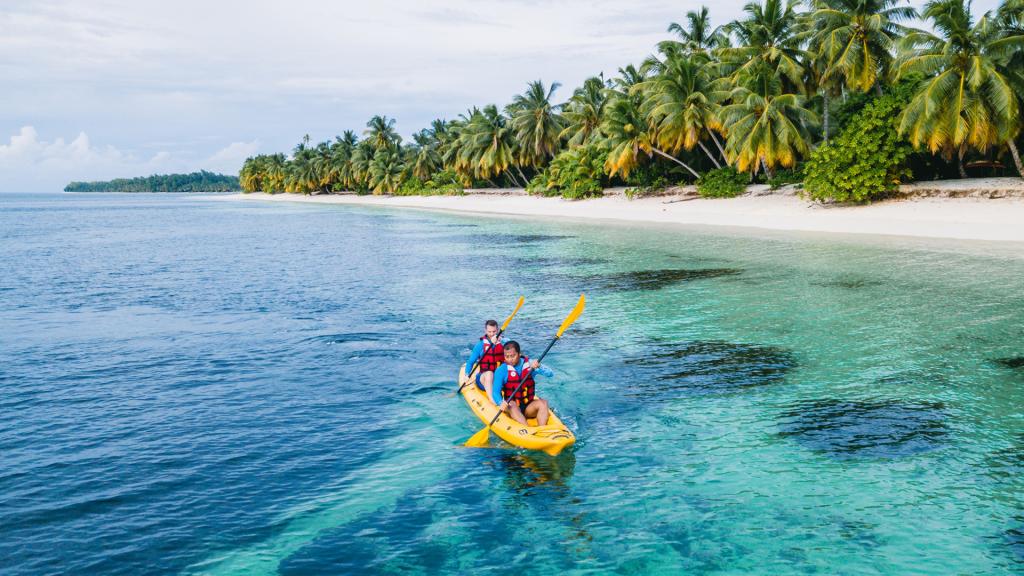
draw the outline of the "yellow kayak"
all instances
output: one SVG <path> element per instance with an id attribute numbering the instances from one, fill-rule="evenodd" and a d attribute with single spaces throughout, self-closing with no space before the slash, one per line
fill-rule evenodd
<path id="1" fill-rule="evenodd" d="M 552 456 L 558 455 L 561 451 L 575 442 L 575 436 L 561 421 L 551 409 L 548 424 L 542 427 L 537 425 L 536 419 L 528 419 L 528 426 L 523 426 L 506 414 L 502 414 L 490 430 L 495 433 L 502 439 L 512 445 L 526 449 L 542 451 Z M 487 426 L 498 412 L 497 408 L 475 384 L 471 383 L 462 388 L 462 395 L 473 413 Z M 465 365 L 460 368 L 459 382 L 465 382 Z"/>

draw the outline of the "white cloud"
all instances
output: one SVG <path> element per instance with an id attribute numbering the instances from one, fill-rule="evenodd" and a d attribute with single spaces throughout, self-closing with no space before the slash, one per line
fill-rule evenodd
<path id="1" fill-rule="evenodd" d="M 24 126 L 4 144 L 0 144 L 0 191 L 26 192 L 59 191 L 70 181 L 104 180 L 121 177 L 143 176 L 158 173 L 194 171 L 200 167 L 227 173 L 237 173 L 243 159 L 258 148 L 259 142 L 235 142 L 224 147 L 202 162 L 188 156 L 177 156 L 164 150 L 143 157 L 110 145 L 94 146 L 86 132 L 81 132 L 70 142 L 61 136 L 49 141 L 41 139 L 36 127 Z"/>
<path id="2" fill-rule="evenodd" d="M 254 140 L 250 142 L 234 142 L 219 150 L 210 157 L 204 161 L 202 167 L 208 170 L 229 174 L 235 174 L 240 170 L 241 166 L 245 159 L 255 154 L 260 149 L 260 144 L 258 140 Z"/>

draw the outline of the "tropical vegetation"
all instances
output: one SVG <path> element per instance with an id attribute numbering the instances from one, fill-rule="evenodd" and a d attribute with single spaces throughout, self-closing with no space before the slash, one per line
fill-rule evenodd
<path id="1" fill-rule="evenodd" d="M 919 11 L 900 0 L 756 0 L 747 4 L 738 20 L 715 27 L 705 6 L 667 27 L 671 37 L 657 44 L 652 54 L 606 78 L 602 72 L 568 93 L 556 82 L 532 81 L 504 107 L 494 103 L 471 108 L 453 119 L 438 119 L 405 141 L 389 116 L 373 116 L 361 134 L 350 131 L 314 146 L 307 136 L 289 153 L 249 157 L 240 172 L 240 185 L 247 191 L 322 193 L 345 191 L 380 194 L 458 193 L 465 188 L 526 188 L 533 193 L 579 198 L 597 195 L 607 186 L 626 185 L 640 189 L 678 183 L 697 183 L 703 194 L 716 197 L 734 195 L 750 182 L 786 183 L 803 180 L 808 197 L 864 202 L 892 192 L 899 183 L 911 178 L 965 177 L 973 169 L 1024 176 L 1019 150 L 1024 124 L 1024 0 L 1004 0 L 997 10 L 975 15 L 968 0 L 930 0 Z"/>
<path id="2" fill-rule="evenodd" d="M 156 175 L 126 179 L 116 179 L 109 181 L 79 182 L 71 182 L 63 189 L 67 192 L 222 192 L 237 191 L 241 190 L 239 180 L 236 176 L 218 174 L 206 171 L 201 171 L 188 174 L 178 174 Z"/>

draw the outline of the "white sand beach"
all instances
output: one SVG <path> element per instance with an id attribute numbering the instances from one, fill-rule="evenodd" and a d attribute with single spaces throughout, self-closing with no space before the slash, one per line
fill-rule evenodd
<path id="1" fill-rule="evenodd" d="M 921 183 L 904 186 L 903 191 L 909 197 L 861 206 L 822 205 L 788 194 L 756 195 L 758 191 L 733 199 L 702 199 L 685 194 L 642 198 L 631 200 L 620 194 L 609 195 L 604 198 L 578 201 L 528 196 L 513 190 L 473 193 L 462 196 L 361 196 L 350 194 L 306 196 L 294 194 L 236 194 L 219 198 L 235 200 L 316 203 L 397 207 L 488 214 L 698 225 L 749 227 L 777 230 L 1024 242 L 1024 180 L 999 178 Z"/>

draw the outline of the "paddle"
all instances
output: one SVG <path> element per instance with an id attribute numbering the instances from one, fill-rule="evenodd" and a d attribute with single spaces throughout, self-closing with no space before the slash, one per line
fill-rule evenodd
<path id="1" fill-rule="evenodd" d="M 524 297 L 521 296 L 514 310 L 506 319 L 500 328 L 495 338 L 496 340 L 501 336 L 524 302 Z M 480 357 L 467 374 L 467 378 L 460 386 L 457 392 L 448 396 L 450 397 L 454 397 L 461 393 L 462 389 L 473 380 L 472 375 L 483 360 L 483 356 Z M 486 355 L 486 350 L 483 354 Z"/>
<path id="2" fill-rule="evenodd" d="M 562 335 L 567 328 L 582 314 L 585 306 L 585 296 L 581 294 L 580 298 L 574 308 L 562 323 L 554 338 L 537 360 L 539 364 Z M 490 428 L 494 425 L 502 413 L 500 410 L 487 426 L 473 435 L 465 444 L 465 446 L 472 447 L 482 447 L 487 445 L 489 441 Z M 519 384 L 510 396 L 510 398 L 514 398 L 527 379 L 527 374 L 524 374 Z"/>

